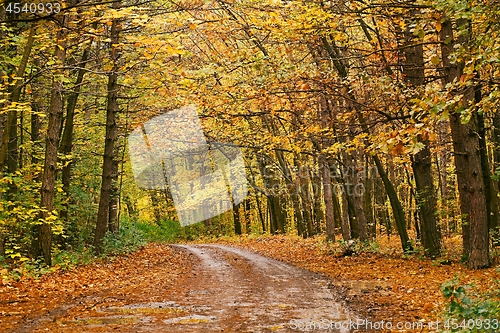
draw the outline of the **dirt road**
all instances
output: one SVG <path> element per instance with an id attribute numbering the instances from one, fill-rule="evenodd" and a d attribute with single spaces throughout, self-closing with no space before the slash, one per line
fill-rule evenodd
<path id="1" fill-rule="evenodd" d="M 321 276 L 245 250 L 221 245 L 174 245 L 174 251 L 189 260 L 193 264 L 177 281 L 175 286 L 161 284 L 161 269 L 168 271 L 167 263 L 155 266 L 150 270 L 143 271 L 143 276 L 128 284 L 127 292 L 118 293 L 117 289 L 104 286 L 101 290 L 59 305 L 42 316 L 24 319 L 13 331 L 20 332 L 216 332 L 350 332 L 339 327 L 353 318 L 337 301 L 337 297 L 329 287 L 329 280 Z M 144 295 L 152 295 L 149 299 Z"/>

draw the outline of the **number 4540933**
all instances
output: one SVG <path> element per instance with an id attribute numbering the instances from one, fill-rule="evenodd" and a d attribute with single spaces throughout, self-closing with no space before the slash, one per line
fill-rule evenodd
<path id="1" fill-rule="evenodd" d="M 56 14 L 61 11 L 61 7 L 60 3 L 56 2 L 40 3 L 25 3 L 9 2 L 6 8 L 6 12 L 9 13 L 19 14 L 20 13 L 43 14 L 51 14 L 55 13 Z"/>
<path id="2" fill-rule="evenodd" d="M 490 331 L 491 330 L 497 332 L 500 327 L 499 320 L 497 319 L 474 319 L 464 320 L 460 321 L 456 319 L 449 319 L 444 322 L 444 329 L 459 330 L 457 329 L 467 330 L 471 331 L 475 329 L 478 330 Z"/>

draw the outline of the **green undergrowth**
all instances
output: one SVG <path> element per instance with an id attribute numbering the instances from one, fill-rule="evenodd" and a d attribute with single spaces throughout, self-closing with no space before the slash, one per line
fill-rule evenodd
<path id="1" fill-rule="evenodd" d="M 41 259 L 35 259 L 24 257 L 14 259 L 0 256 L 0 282 L 16 281 L 22 278 L 39 278 L 41 275 L 59 270 L 69 269 L 78 265 L 90 264 L 96 261 L 115 256 L 130 253 L 139 249 L 149 243 L 174 243 L 186 239 L 186 231 L 176 222 L 167 220 L 163 220 L 157 223 L 146 221 L 139 221 L 125 218 L 120 221 L 119 233 L 114 234 L 108 232 L 105 237 L 102 254 L 98 256 L 95 255 L 93 247 L 91 244 L 92 239 L 82 240 L 75 245 L 63 249 L 55 247 L 53 251 L 53 258 L 51 267 L 46 266 Z"/>
<path id="2" fill-rule="evenodd" d="M 445 283 L 440 287 L 447 302 L 447 304 L 441 317 L 441 332 L 446 333 L 457 332 L 461 333 L 472 332 L 480 332 L 491 333 L 500 331 L 500 282 L 492 279 L 490 288 L 486 291 L 479 291 L 472 285 L 462 285 L 457 277 L 452 280 Z"/>
<path id="3" fill-rule="evenodd" d="M 103 255 L 130 253 L 151 242 L 166 243 L 174 243 L 183 238 L 183 230 L 177 221 L 163 220 L 156 223 L 145 221 L 136 221 L 127 219 L 121 222 L 119 233 L 115 234 L 109 233 L 105 236 L 103 251 Z"/>

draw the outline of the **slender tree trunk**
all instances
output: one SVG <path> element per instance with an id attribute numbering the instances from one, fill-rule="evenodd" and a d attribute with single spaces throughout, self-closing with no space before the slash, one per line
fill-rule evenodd
<path id="1" fill-rule="evenodd" d="M 293 203 L 294 209 L 294 214 L 298 235 L 307 238 L 306 219 L 307 221 L 306 212 L 304 206 L 305 201 L 302 198 L 302 194 L 301 187 L 302 185 L 301 174 L 302 173 L 298 172 L 295 177 L 294 182 L 289 189 L 291 199 Z M 295 169 L 301 171 L 301 166 L 298 156 L 295 156 L 293 160 Z"/>
<path id="2" fill-rule="evenodd" d="M 241 203 L 236 204 L 238 205 L 233 205 L 233 210 L 232 208 L 233 216 L 233 221 L 235 233 L 237 235 L 241 235 L 242 233 L 242 228 L 240 216 L 240 209 Z"/>
<path id="3" fill-rule="evenodd" d="M 351 173 L 350 157 L 346 154 L 343 154 L 343 159 L 344 163 L 340 169 L 340 175 L 338 178 L 338 180 L 342 190 L 342 194 L 345 199 L 345 205 L 346 223 L 348 223 L 349 239 L 360 239 L 360 231 L 357 218 L 355 205 L 352 186 L 352 175 L 348 175 Z"/>
<path id="4" fill-rule="evenodd" d="M 330 171 L 330 166 L 325 156 L 320 156 L 320 170 L 322 170 L 322 181 L 324 192 L 325 215 L 326 231 L 326 237 L 327 241 L 335 242 L 335 215 L 333 198 L 334 196 L 332 189 L 332 183 Z"/>
<path id="5" fill-rule="evenodd" d="M 2 136 L 2 140 L 0 143 L 0 170 L 2 170 L 5 162 L 7 162 L 9 172 L 14 172 L 17 170 L 18 158 L 18 146 L 17 129 L 18 125 L 17 120 L 17 112 L 15 109 L 8 112 L 6 123 L 3 129 Z M 31 27 L 19 66 L 16 71 L 16 79 L 9 89 L 9 99 L 11 103 L 15 103 L 19 102 L 21 94 L 22 82 L 20 78 L 24 77 L 26 69 L 34 42 L 34 36 L 35 28 Z"/>
<path id="6" fill-rule="evenodd" d="M 313 232 L 315 235 L 321 233 L 321 224 L 325 217 L 322 207 L 322 203 L 324 202 L 324 195 L 322 192 L 322 173 L 315 172 L 316 171 L 311 170 L 311 178 L 313 207 L 314 221 Z M 320 172 L 321 168 L 318 164 L 319 172 Z M 313 162 L 317 165 L 316 161 Z"/>
<path id="7" fill-rule="evenodd" d="M 441 247 L 440 240 L 440 232 L 437 226 L 435 215 L 437 203 L 434 191 L 434 186 L 432 178 L 428 176 L 431 172 L 431 165 L 432 163 L 429 149 L 422 149 L 421 151 L 414 155 L 412 163 L 418 195 L 418 203 L 422 228 L 421 232 L 422 242 L 427 256 L 434 257 L 439 256 Z M 428 147 L 428 142 L 423 143 Z"/>
<path id="8" fill-rule="evenodd" d="M 387 234 L 391 234 L 391 226 L 389 216 L 388 208 L 386 204 L 387 196 L 386 192 L 384 190 L 384 186 L 382 181 L 379 177 L 374 180 L 374 202 L 376 209 L 376 220 L 378 220 L 380 226 L 385 226 Z"/>
<path id="9" fill-rule="evenodd" d="M 351 239 L 351 235 L 352 233 L 350 229 L 350 221 L 347 197 L 346 195 L 341 195 L 342 203 L 342 226 L 341 224 L 342 237 L 344 241 L 347 241 Z"/>
<path id="10" fill-rule="evenodd" d="M 75 111 L 85 72 L 85 68 L 90 52 L 90 48 L 86 48 L 82 54 L 81 61 L 79 66 L 80 68 L 78 72 L 73 91 L 69 96 L 67 100 L 65 125 L 61 140 L 61 144 L 59 148 L 60 153 L 67 155 L 71 153 L 73 146 L 73 135 Z M 70 188 L 72 161 L 70 160 L 63 163 L 62 170 L 62 178 L 63 190 L 66 196 L 66 200 L 60 213 L 61 218 L 65 220 L 71 232 L 76 232 L 76 225 L 69 225 L 69 219 L 68 214 L 70 201 L 71 199 Z"/>
<path id="11" fill-rule="evenodd" d="M 128 213 L 128 217 L 132 219 L 136 219 L 138 216 L 138 214 L 135 203 L 131 200 L 130 196 L 126 195 L 125 195 L 123 200 Z"/>
<path id="12" fill-rule="evenodd" d="M 494 148 L 493 157 L 494 162 L 493 163 L 495 172 L 500 169 L 500 115 L 497 111 L 493 117 L 493 125 L 492 136 L 494 144 Z M 492 234 L 494 238 L 494 243 L 497 244 L 500 240 L 500 228 L 498 225 L 496 229 Z M 496 195 L 497 192 L 500 187 L 500 181 L 495 184 L 491 187 L 496 190 L 493 191 L 492 195 Z"/>
<path id="13" fill-rule="evenodd" d="M 155 223 L 158 224 L 159 224 L 162 217 L 161 211 L 160 209 L 158 197 L 158 193 L 154 190 L 153 190 L 149 192 L 150 196 L 151 202 L 153 209 L 153 211 L 155 219 Z"/>
<path id="14" fill-rule="evenodd" d="M 332 200 L 334 208 L 334 227 L 336 230 L 341 229 L 342 225 L 342 214 L 340 205 L 339 200 L 336 193 L 335 194 L 334 184 L 332 181 L 330 185 L 332 188 Z"/>
<path id="15" fill-rule="evenodd" d="M 373 158 L 377 167 L 378 172 L 383 182 L 392 207 L 398 231 L 403 249 L 406 252 L 411 250 L 412 246 L 407 233 L 404 212 L 393 185 L 389 179 L 377 155 L 373 155 Z"/>
<path id="16" fill-rule="evenodd" d="M 412 157 L 412 166 L 415 179 L 417 195 L 416 199 L 420 217 L 422 230 L 419 230 L 421 237 L 426 256 L 435 257 L 439 255 L 441 246 L 440 242 L 441 236 L 437 224 L 436 218 L 437 202 L 433 179 L 431 154 L 428 140 L 423 138 L 421 134 L 417 136 L 418 142 L 423 143 L 423 148 Z M 403 65 L 403 71 L 406 81 L 411 85 L 415 87 L 421 86 L 425 83 L 424 60 L 424 56 L 423 45 L 417 41 L 411 30 L 411 21 L 404 33 L 404 42 L 405 46 L 404 53 L 405 59 Z M 409 12 L 412 17 L 418 16 L 419 10 L 414 9 Z"/>
<path id="17" fill-rule="evenodd" d="M 13 110 L 8 112 L 11 113 L 13 119 L 12 120 L 10 130 L 8 131 L 10 138 L 7 147 L 8 152 L 7 155 L 7 167 L 8 173 L 13 174 L 17 171 L 18 167 L 19 160 L 19 156 L 18 125 L 18 115 L 17 111 Z M 8 185 L 8 196 L 13 197 L 18 192 L 16 183 L 11 181 Z"/>
<path id="18" fill-rule="evenodd" d="M 260 200 L 258 195 L 255 196 L 255 197 L 257 209 L 259 214 L 259 218 L 261 222 L 262 232 L 265 233 L 267 232 L 266 222 L 266 218 L 263 212 L 261 204 L 262 204 L 262 201 Z"/>
<path id="19" fill-rule="evenodd" d="M 108 228 L 109 231 L 116 234 L 119 232 L 119 221 L 118 217 L 119 213 L 119 195 L 120 195 L 118 186 L 119 170 L 119 162 L 116 156 L 117 147 L 115 147 L 115 158 L 113 159 L 112 170 L 112 178 L 111 193 L 109 209 Z"/>
<path id="20" fill-rule="evenodd" d="M 365 213 L 367 227 L 368 237 L 372 238 L 376 237 L 376 232 L 375 228 L 376 224 L 374 216 L 373 191 L 373 181 L 368 162 L 368 158 L 369 157 L 365 156 L 365 166 L 364 168 L 365 172 L 364 177 L 365 175 L 365 183 L 363 196 L 362 201 L 363 199 L 363 209 Z"/>
<path id="21" fill-rule="evenodd" d="M 248 236 L 251 232 L 251 215 L 252 207 L 251 202 L 249 198 L 246 198 L 243 203 L 243 213 L 245 225 L 245 232 Z"/>
<path id="22" fill-rule="evenodd" d="M 362 181 L 360 173 L 361 168 L 358 168 L 354 163 L 351 165 L 352 169 L 352 174 L 351 183 L 348 189 L 351 193 L 353 200 L 359 235 L 359 240 L 364 241 L 368 239 L 368 232 L 367 221 L 364 209 L 363 195 L 364 193 L 365 187 Z M 353 152 L 354 161 L 358 161 L 362 160 L 357 152 Z"/>
<path id="23" fill-rule="evenodd" d="M 447 121 L 440 121 L 437 126 L 438 126 L 438 144 L 441 148 L 437 154 L 436 159 L 436 167 L 438 172 L 438 176 L 441 201 L 440 209 L 445 220 L 444 223 L 446 226 L 446 233 L 449 235 L 451 231 L 450 219 L 454 226 L 455 221 L 450 216 L 450 209 L 448 203 L 448 196 L 449 198 L 448 187 L 447 171 L 448 157 L 449 153 L 446 144 L 448 135 L 447 130 L 449 127 Z"/>
<path id="24" fill-rule="evenodd" d="M 51 216 L 53 208 L 53 202 L 55 194 L 55 187 L 57 163 L 57 154 L 60 136 L 61 121 L 63 114 L 63 83 L 56 77 L 54 77 L 52 85 L 49 109 L 47 133 L 46 134 L 46 145 L 44 165 L 42 178 L 41 197 L 41 207 L 45 209 L 41 214 L 41 224 L 36 226 L 35 225 L 32 246 L 32 252 L 35 257 L 43 256 L 44 260 L 47 265 L 51 265 L 51 249 L 52 233 L 51 222 L 48 218 Z M 64 15 L 57 36 L 57 43 L 54 53 L 54 58 L 63 66 L 66 58 L 66 39 L 68 32 L 66 27 L 69 19 L 68 15 Z"/>
<path id="25" fill-rule="evenodd" d="M 117 125 L 117 113 L 119 109 L 118 100 L 118 92 L 119 88 L 118 81 L 118 67 L 119 52 L 118 47 L 121 24 L 118 19 L 113 19 L 111 27 L 111 35 L 110 33 L 111 45 L 110 56 L 113 63 L 113 68 L 108 77 L 108 86 L 106 120 L 106 134 L 104 150 L 104 155 L 102 169 L 102 180 L 94 241 L 94 246 L 96 253 L 102 252 L 102 242 L 108 228 L 109 214 L 112 191 L 113 169 L 113 165 L 116 153 L 115 148 L 118 130 Z M 119 3 L 114 3 L 113 8 L 119 6 Z"/>
<path id="26" fill-rule="evenodd" d="M 265 219 L 262 208 L 261 207 L 261 201 L 259 198 L 259 194 L 257 193 L 255 193 L 255 198 L 256 206 L 258 211 L 259 217 L 260 220 L 263 233 L 267 232 L 266 231 L 266 226 Z M 256 184 L 256 180 L 254 170 L 253 172 L 253 168 L 249 168 L 252 179 L 253 184 Z"/>
<path id="27" fill-rule="evenodd" d="M 30 139 L 34 146 L 40 146 L 41 134 L 40 132 L 41 128 L 41 121 L 38 112 L 40 112 L 40 106 L 39 102 L 32 102 L 31 105 L 32 112 L 31 115 L 31 123 L 30 130 L 31 128 Z M 35 152 L 31 157 L 31 163 L 34 167 L 40 162 Z M 41 176 L 40 172 L 32 171 L 37 173 L 33 177 L 35 181 L 41 181 Z"/>
<path id="28" fill-rule="evenodd" d="M 286 164 L 286 171 L 288 173 L 285 179 L 287 186 L 289 197 L 293 208 L 295 223 L 298 232 L 298 236 L 303 234 L 303 216 L 301 207 L 301 203 L 299 193 L 300 186 L 299 185 L 299 180 L 296 174 L 294 179 L 288 167 L 288 164 Z M 294 155 L 294 163 L 296 167 L 298 164 L 298 157 Z"/>
<path id="29" fill-rule="evenodd" d="M 310 188 L 310 184 L 309 173 L 307 170 L 301 172 L 302 175 L 299 178 L 299 188 L 302 204 L 303 213 L 304 221 L 304 228 L 305 226 L 304 235 L 306 237 L 310 237 L 314 235 L 313 226 L 313 210 L 312 197 Z"/>

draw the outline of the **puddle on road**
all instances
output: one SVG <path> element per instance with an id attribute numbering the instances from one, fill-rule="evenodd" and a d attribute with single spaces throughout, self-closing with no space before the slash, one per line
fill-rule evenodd
<path id="1" fill-rule="evenodd" d="M 213 292 L 206 290 L 191 290 L 193 291 L 188 291 L 187 295 L 209 295 L 213 294 Z"/>
<path id="2" fill-rule="evenodd" d="M 194 315 L 190 315 L 188 316 L 180 317 L 169 319 L 162 321 L 166 324 L 188 324 L 207 323 L 216 320 L 216 317 L 212 316 Z"/>
<path id="3" fill-rule="evenodd" d="M 130 316 L 114 315 L 115 316 L 97 317 L 88 317 L 80 318 L 70 321 L 64 321 L 60 323 L 63 326 L 71 325 L 82 326 L 97 326 L 118 324 L 119 325 L 127 325 L 142 322 L 147 319 L 143 317 L 139 318 L 134 316 Z"/>
<path id="4" fill-rule="evenodd" d="M 120 307 L 113 307 L 102 309 L 106 312 L 117 312 L 131 314 L 136 313 L 144 315 L 145 314 L 169 314 L 176 313 L 174 314 L 183 313 L 187 310 L 174 302 L 152 302 L 150 303 L 141 303 L 125 305 Z"/>
<path id="5" fill-rule="evenodd" d="M 162 316 L 162 319 L 174 315 L 183 315 L 189 311 L 174 302 L 152 302 L 150 303 L 142 303 L 130 304 L 117 307 L 110 307 L 98 309 L 95 313 L 95 316 L 78 318 L 68 321 L 63 321 L 58 324 L 65 326 L 73 325 L 80 326 L 94 326 L 117 325 L 128 325 L 140 323 L 147 323 L 152 322 L 155 320 L 154 316 Z"/>

